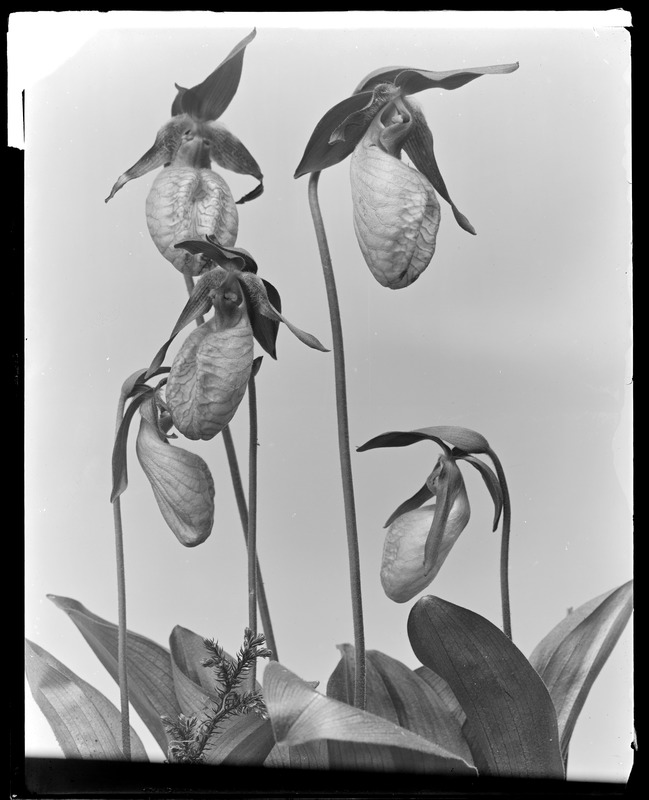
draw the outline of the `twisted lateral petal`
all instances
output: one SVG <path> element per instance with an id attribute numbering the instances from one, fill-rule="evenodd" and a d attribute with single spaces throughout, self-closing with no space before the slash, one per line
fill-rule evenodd
<path id="1" fill-rule="evenodd" d="M 413 123 L 408 134 L 403 143 L 404 150 L 416 168 L 427 177 L 435 189 L 451 206 L 456 220 L 461 227 L 468 232 L 475 235 L 476 231 L 466 217 L 460 212 L 451 199 L 437 164 L 434 152 L 433 137 L 420 105 L 409 99 L 405 104 L 412 117 Z"/>
<path id="2" fill-rule="evenodd" d="M 240 140 L 235 136 L 220 122 L 212 122 L 203 126 L 201 131 L 205 140 L 210 142 L 210 158 L 220 166 L 239 174 L 249 175 L 259 180 L 259 186 L 236 202 L 241 204 L 261 195 L 263 191 L 263 175 L 256 161 Z"/>
<path id="3" fill-rule="evenodd" d="M 436 564 L 426 575 L 424 565 L 424 552 L 436 511 L 436 505 L 432 504 L 406 513 L 396 519 L 388 529 L 385 541 L 380 575 L 382 585 L 387 596 L 395 602 L 402 603 L 409 600 L 429 585 L 437 574 L 458 537 L 467 524 L 470 516 L 470 509 L 466 491 L 463 489 L 458 496 L 449 514 L 438 544 Z"/>
<path id="4" fill-rule="evenodd" d="M 211 532 L 214 519 L 214 483 L 206 463 L 197 455 L 161 440 L 155 428 L 143 416 L 135 447 L 138 459 L 151 485 L 160 510 L 167 524 L 181 543 L 189 548 L 204 542 Z"/>
<path id="5" fill-rule="evenodd" d="M 209 440 L 219 433 L 232 419 L 245 393 L 253 362 L 253 336 L 245 306 L 239 320 L 233 327 L 221 327 L 216 316 L 193 331 L 186 339 L 173 362 L 166 388 L 166 399 L 175 427 L 188 438 Z"/>
<path id="6" fill-rule="evenodd" d="M 105 202 L 108 202 L 126 183 L 174 160 L 183 140 L 183 134 L 195 125 L 187 115 L 183 114 L 169 120 L 158 132 L 153 146 L 131 167 L 118 178 Z"/>
<path id="7" fill-rule="evenodd" d="M 231 191 L 223 178 L 209 168 L 197 168 L 183 164 L 174 163 L 162 171 L 156 178 L 147 198 L 146 205 L 147 224 L 151 236 L 160 253 L 181 272 L 188 270 L 191 275 L 199 275 L 206 265 L 201 255 L 196 255 L 174 247 L 178 242 L 211 234 L 226 246 L 234 244 L 238 231 L 238 213 Z"/>
<path id="8" fill-rule="evenodd" d="M 508 74 L 518 69 L 520 65 L 516 62 L 507 64 L 445 71 L 436 71 L 405 67 L 388 67 L 377 69 L 365 77 L 355 89 L 355 93 L 370 90 L 379 83 L 390 82 L 400 87 L 404 94 L 413 94 L 429 88 L 440 88 L 448 90 L 459 88 L 483 75 L 490 74 Z"/>
<path id="9" fill-rule="evenodd" d="M 238 273 L 238 278 L 246 295 L 252 318 L 259 315 L 275 321 L 283 322 L 298 339 L 311 348 L 325 352 L 329 352 L 315 336 L 298 328 L 290 322 L 271 304 L 268 294 L 268 287 L 279 300 L 279 296 L 273 286 L 250 272 Z M 271 345 L 274 347 L 274 340 Z M 253 325 L 257 326 L 256 321 Z"/>
<path id="10" fill-rule="evenodd" d="M 354 151 L 351 162 L 351 182 L 353 206 L 353 221 L 357 239 L 365 260 L 374 276 L 380 284 L 392 289 L 404 288 L 414 282 L 426 268 L 433 256 L 440 219 L 440 208 L 433 188 L 428 179 L 387 151 L 381 140 L 389 132 L 378 115 Z"/>

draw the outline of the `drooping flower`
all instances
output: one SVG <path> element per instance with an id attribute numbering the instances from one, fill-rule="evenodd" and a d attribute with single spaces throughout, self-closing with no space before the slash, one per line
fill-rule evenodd
<path id="1" fill-rule="evenodd" d="M 128 182 L 162 166 L 172 164 L 188 141 L 200 142 L 202 152 L 200 157 L 209 169 L 211 161 L 226 169 L 256 178 L 259 182 L 257 187 L 237 202 L 242 203 L 259 196 L 263 191 L 263 176 L 256 161 L 239 139 L 235 136 L 218 120 L 229 105 L 238 87 L 241 75 L 245 48 L 257 34 L 254 30 L 238 43 L 218 67 L 201 83 L 189 89 L 175 85 L 178 91 L 171 108 L 172 117 L 158 131 L 154 144 L 135 164 L 119 177 L 106 199 L 106 203 Z"/>
<path id="2" fill-rule="evenodd" d="M 112 458 L 113 486 L 110 499 L 113 504 L 126 489 L 128 484 L 127 465 L 127 442 L 130 425 L 136 412 L 140 411 L 140 425 L 136 443 L 136 451 L 139 462 L 150 484 L 164 520 L 183 546 L 192 547 L 203 542 L 211 534 L 214 518 L 214 484 L 208 465 L 199 456 L 169 443 L 176 434 L 170 434 L 171 419 L 160 396 L 164 380 L 155 388 L 145 383 L 146 370 L 142 369 L 130 376 L 122 387 L 123 400 L 130 401 L 121 420 L 114 443 Z M 161 368 L 150 376 L 168 372 L 168 368 Z"/>
<path id="3" fill-rule="evenodd" d="M 440 214 L 436 191 L 450 204 L 458 224 L 466 231 L 475 234 L 474 228 L 452 201 L 436 162 L 432 134 L 421 109 L 409 96 L 432 87 L 455 89 L 485 74 L 502 74 L 516 71 L 518 63 L 440 72 L 401 67 L 379 69 L 366 77 L 352 95 L 329 110 L 316 126 L 295 174 L 296 178 L 306 174 L 320 171 L 341 161 L 352 153 L 351 178 L 355 231 L 363 255 L 374 276 L 382 285 L 394 289 L 402 288 L 414 282 L 428 265 L 434 253 Z M 401 151 L 406 153 L 413 166 L 401 161 Z"/>
<path id="4" fill-rule="evenodd" d="M 186 325 L 214 309 L 214 317 L 202 324 L 188 336 L 173 361 L 166 388 L 166 404 L 174 424 L 181 433 L 191 439 L 212 439 L 231 421 L 244 395 L 253 367 L 253 338 L 275 359 L 279 322 L 284 322 L 301 341 L 311 347 L 326 352 L 326 348 L 313 336 L 292 325 L 280 312 L 281 300 L 274 286 L 257 275 L 257 264 L 246 250 L 221 246 L 213 237 L 179 243 L 176 247 L 199 258 L 204 272 L 198 280 L 169 338 L 156 355 L 146 375 L 145 381 L 160 368 L 170 344 Z"/>
<path id="5" fill-rule="evenodd" d="M 480 471 L 494 502 L 495 510 L 493 530 L 497 529 L 503 505 L 503 492 L 498 478 L 488 465 L 476 457 L 475 453 L 492 453 L 488 443 L 481 435 L 468 429 L 451 426 L 439 426 L 407 432 L 390 432 L 374 438 L 357 449 L 361 451 L 382 447 L 406 446 L 420 441 L 431 440 L 440 445 L 444 451 L 422 488 L 399 506 L 386 522 L 387 532 L 384 545 L 380 577 L 386 595 L 395 602 L 406 602 L 428 586 L 432 582 L 470 518 L 470 508 L 464 480 L 458 466 L 458 461 L 466 461 Z M 434 498 L 435 504 L 423 505 Z"/>
<path id="6" fill-rule="evenodd" d="M 139 462 L 151 485 L 156 501 L 164 519 L 181 544 L 187 547 L 193 547 L 205 541 L 212 531 L 214 519 L 214 484 L 209 468 L 203 459 L 196 454 L 169 444 L 167 437 L 156 422 L 158 411 L 155 401 L 152 396 L 144 402 L 140 409 L 141 416 L 140 427 L 136 442 L 136 451 Z"/>
<path id="7" fill-rule="evenodd" d="M 253 367 L 253 333 L 246 307 L 245 297 L 235 276 L 231 274 L 211 293 L 215 316 L 195 329 L 187 338 L 173 361 L 166 387 L 166 402 L 174 425 L 186 438 L 209 440 L 219 433 L 232 419 L 245 393 Z"/>

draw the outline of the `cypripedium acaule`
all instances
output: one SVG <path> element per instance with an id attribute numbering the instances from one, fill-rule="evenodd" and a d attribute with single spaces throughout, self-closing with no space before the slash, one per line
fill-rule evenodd
<path id="1" fill-rule="evenodd" d="M 176 84 L 177 94 L 171 109 L 172 118 L 158 131 L 154 144 L 133 166 L 120 176 L 106 199 L 106 203 L 129 181 L 159 167 L 173 162 L 178 152 L 189 137 L 202 140 L 210 159 L 220 166 L 240 174 L 250 175 L 258 180 L 260 185 L 237 202 L 242 203 L 260 195 L 263 191 L 263 176 L 255 160 L 242 143 L 221 123 L 217 121 L 229 105 L 237 90 L 241 76 L 245 47 L 257 36 L 254 30 L 239 42 L 215 70 L 201 83 L 189 89 L 184 88 Z"/>
<path id="2" fill-rule="evenodd" d="M 178 540 L 186 547 L 192 547 L 204 542 L 213 528 L 215 487 L 209 468 L 201 456 L 169 443 L 177 435 L 170 432 L 172 421 L 161 395 L 166 379 L 162 379 L 155 388 L 146 383 L 146 368 L 133 373 L 124 383 L 121 394 L 128 404 L 117 431 L 112 456 L 113 485 L 110 499 L 113 504 L 128 487 L 127 456 L 127 444 L 129 428 L 136 412 L 140 412 L 140 425 L 136 443 L 136 451 L 139 462 L 151 486 L 163 518 Z M 153 372 L 149 379 L 168 372 L 168 368 L 163 367 Z"/>
<path id="3" fill-rule="evenodd" d="M 352 95 L 329 110 L 316 126 L 295 174 L 296 178 L 309 173 L 318 172 L 341 161 L 351 154 L 351 177 L 354 229 L 365 260 L 375 278 L 384 286 L 394 289 L 403 288 L 414 282 L 427 267 L 434 253 L 440 218 L 440 209 L 436 191 L 450 204 L 458 224 L 469 233 L 475 234 L 474 228 L 452 201 L 436 162 L 432 134 L 421 109 L 409 96 L 429 88 L 455 89 L 485 74 L 502 74 L 516 71 L 518 63 L 440 72 L 404 67 L 390 67 L 374 71 L 361 82 Z M 400 159 L 403 150 L 413 164 L 412 168 Z"/>
<path id="4" fill-rule="evenodd" d="M 310 347 L 326 352 L 326 348 L 313 336 L 292 325 L 281 313 L 281 299 L 274 286 L 257 275 L 257 264 L 248 252 L 240 248 L 225 248 L 211 236 L 203 239 L 183 242 L 176 245 L 200 258 L 205 270 L 197 282 L 169 338 L 155 357 L 147 374 L 147 379 L 159 368 L 172 341 L 186 325 L 214 309 L 214 316 L 191 333 L 181 347 L 172 364 L 166 388 L 166 405 L 176 428 L 190 439 L 211 439 L 229 423 L 244 395 L 253 365 L 253 338 L 275 359 L 279 322 L 284 322 L 297 338 Z"/>
<path id="5" fill-rule="evenodd" d="M 450 426 L 437 426 L 407 432 L 397 431 L 385 433 L 370 440 L 357 449 L 362 451 L 383 447 L 400 447 L 427 440 L 436 442 L 443 450 L 433 470 L 422 487 L 394 511 L 385 524 L 388 529 L 384 545 L 380 578 L 386 595 L 396 603 L 406 602 L 428 586 L 436 576 L 457 539 L 468 523 L 470 516 L 470 507 L 464 481 L 457 462 L 466 461 L 476 468 L 482 476 L 494 502 L 495 510 L 493 530 L 497 529 L 503 507 L 503 488 L 498 477 L 488 465 L 476 457 L 476 453 L 493 454 L 487 440 L 480 434 L 465 428 Z M 434 498 L 436 503 L 423 505 Z"/>
<path id="6" fill-rule="evenodd" d="M 127 182 L 159 167 L 164 166 L 153 182 L 146 201 L 146 220 L 151 237 L 160 253 L 185 275 L 194 276 L 200 273 L 196 258 L 187 251 L 174 249 L 177 242 L 210 234 L 227 246 L 236 243 L 239 222 L 237 207 L 227 182 L 212 169 L 212 163 L 241 174 L 251 175 L 259 181 L 258 187 L 236 202 L 243 203 L 263 193 L 263 176 L 258 165 L 247 149 L 218 119 L 229 105 L 239 85 L 245 48 L 257 33 L 253 30 L 202 83 L 190 89 L 177 86 L 178 92 L 172 106 L 172 117 L 157 133 L 154 145 L 129 169 L 117 180 L 106 202 Z"/>

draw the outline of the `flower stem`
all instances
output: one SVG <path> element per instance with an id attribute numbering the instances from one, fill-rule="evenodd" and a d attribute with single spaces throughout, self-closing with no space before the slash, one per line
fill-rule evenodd
<path id="1" fill-rule="evenodd" d="M 494 464 L 503 494 L 503 519 L 501 545 L 500 567 L 501 579 L 501 596 L 503 623 L 503 632 L 512 640 L 512 635 L 508 572 L 509 548 L 511 524 L 511 502 L 505 474 L 501 463 L 496 453 L 489 449 L 488 454 Z"/>
<path id="2" fill-rule="evenodd" d="M 229 426 L 225 426 L 221 433 L 226 451 L 231 478 L 239 513 L 245 542 L 248 549 L 249 513 L 232 435 Z M 263 630 L 268 649 L 272 651 L 271 660 L 279 660 L 261 569 L 258 558 L 255 553 L 257 578 L 256 585 L 257 597 Z M 194 287 L 193 277 L 186 271 L 183 273 L 188 294 L 191 295 Z M 201 315 L 196 322 L 197 326 L 203 324 L 204 319 Z"/>
<path id="3" fill-rule="evenodd" d="M 323 220 L 319 204 L 317 189 L 320 171 L 311 173 L 309 180 L 309 202 L 321 260 L 328 302 L 332 331 L 339 449 L 347 538 L 355 648 L 355 680 L 354 703 L 357 708 L 365 709 L 365 652 L 359 550 L 349 438 L 349 430 L 342 325 L 334 274 Z"/>
<path id="4" fill-rule="evenodd" d="M 255 635 L 257 631 L 257 567 L 256 544 L 257 522 L 257 498 L 258 424 L 255 377 L 252 373 L 248 383 L 249 413 L 249 480 L 248 503 L 249 507 L 247 533 L 248 563 L 248 588 L 249 628 Z M 256 661 L 253 660 L 250 671 L 251 691 L 254 691 L 256 678 Z"/>
<path id="5" fill-rule="evenodd" d="M 127 643 L 126 600 L 125 575 L 125 563 L 123 541 L 123 532 L 121 512 L 121 498 L 117 497 L 113 503 L 113 510 L 116 556 L 117 589 L 118 597 L 118 679 L 120 694 L 122 751 L 127 760 L 131 760 L 130 722 L 129 717 L 129 705 L 126 651 Z M 118 405 L 116 427 L 116 435 L 122 421 L 126 399 L 122 393 Z"/>
<path id="6" fill-rule="evenodd" d="M 232 435 L 228 425 L 221 433 L 225 447 L 237 504 L 246 543 L 248 547 L 248 509 Z M 259 611 L 263 630 L 268 648 L 272 651 L 271 660 L 279 660 L 265 590 L 264 584 L 258 557 L 257 558 L 257 590 Z"/>

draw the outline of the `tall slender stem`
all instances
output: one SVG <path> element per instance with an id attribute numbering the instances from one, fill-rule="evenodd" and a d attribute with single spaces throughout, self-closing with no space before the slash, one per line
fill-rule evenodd
<path id="1" fill-rule="evenodd" d="M 118 609 L 118 679 L 120 695 L 122 752 L 127 760 L 131 760 L 131 752 L 127 663 L 127 632 L 126 607 L 125 563 L 123 541 L 123 532 L 121 512 L 121 500 L 118 496 L 113 503 L 114 532 L 115 536 Z M 122 394 L 118 403 L 116 426 L 116 435 L 123 417 L 126 398 Z"/>
<path id="2" fill-rule="evenodd" d="M 248 536 L 249 516 L 247 504 L 234 444 L 230 429 L 227 425 L 221 433 L 226 451 L 231 478 L 240 517 L 246 547 L 248 548 Z M 257 588 L 257 597 L 266 645 L 272 652 L 272 660 L 279 660 L 265 589 L 258 557 L 255 555 L 256 560 Z M 186 288 L 190 296 L 194 287 L 193 276 L 187 271 L 183 272 Z M 201 316 L 196 319 L 197 326 L 202 325 L 205 319 Z"/>
<path id="3" fill-rule="evenodd" d="M 256 545 L 257 519 L 257 477 L 258 425 L 255 378 L 253 370 L 248 383 L 249 413 L 249 480 L 248 503 L 249 507 L 247 532 L 248 564 L 248 586 L 249 628 L 253 633 L 257 634 L 257 568 Z M 256 661 L 253 660 L 250 671 L 250 679 L 252 688 L 254 692 L 256 676 Z"/>
<path id="4" fill-rule="evenodd" d="M 511 502 L 505 474 L 501 463 L 495 452 L 489 449 L 488 454 L 494 464 L 503 494 L 503 519 L 501 545 L 500 566 L 501 598 L 503 622 L 503 632 L 511 639 L 512 637 L 511 618 L 509 588 L 509 569 L 508 565 L 509 557 L 509 548 L 511 524 Z"/>
<path id="5" fill-rule="evenodd" d="M 231 431 L 228 425 L 221 433 L 224 443 L 228 460 L 234 491 L 246 543 L 248 546 L 248 508 Z M 271 660 L 279 660 L 264 584 L 258 557 L 257 558 L 257 585 L 258 603 L 262 626 L 267 646 L 272 652 Z"/>
<path id="6" fill-rule="evenodd" d="M 349 430 L 342 325 L 334 274 L 323 220 L 319 205 L 317 188 L 320 172 L 313 172 L 309 180 L 309 202 L 319 249 L 327 296 L 332 330 L 339 451 L 346 525 L 355 647 L 355 681 L 354 704 L 362 710 L 365 706 L 365 652 L 359 550 L 349 438 Z"/>

